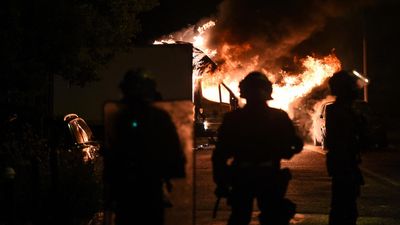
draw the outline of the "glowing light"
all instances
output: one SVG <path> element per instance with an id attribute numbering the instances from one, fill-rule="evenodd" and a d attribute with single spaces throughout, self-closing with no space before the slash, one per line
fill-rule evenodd
<path id="1" fill-rule="evenodd" d="M 366 83 L 369 83 L 369 80 L 364 76 L 355 70 L 353 70 L 352 73 Z"/>
<path id="2" fill-rule="evenodd" d="M 138 126 L 138 122 L 137 121 L 133 121 L 131 125 L 133 128 L 137 128 Z"/>
<path id="3" fill-rule="evenodd" d="M 155 45 L 170 44 L 175 44 L 176 42 L 175 40 L 171 39 L 167 39 L 165 40 L 157 40 L 152 43 Z"/>
<path id="4" fill-rule="evenodd" d="M 217 24 L 213 21 L 211 20 L 207 22 L 201 26 L 199 26 L 197 30 L 199 34 L 202 34 L 209 29 L 215 26 Z"/>
<path id="5" fill-rule="evenodd" d="M 204 124 L 204 129 L 207 130 L 209 126 L 209 125 L 208 121 L 204 121 L 203 126 Z"/>

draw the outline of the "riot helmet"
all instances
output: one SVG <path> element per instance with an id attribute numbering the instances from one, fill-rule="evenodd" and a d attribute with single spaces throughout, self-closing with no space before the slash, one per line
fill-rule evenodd
<path id="1" fill-rule="evenodd" d="M 260 98 L 263 100 L 270 100 L 273 98 L 271 97 L 272 91 L 272 84 L 264 73 L 257 71 L 253 71 L 248 74 L 239 84 L 240 92 L 240 96 L 248 100 L 249 99 Z"/>
<path id="2" fill-rule="evenodd" d="M 357 84 L 357 79 L 353 76 L 348 71 L 342 70 L 333 74 L 333 75 L 329 80 L 328 82 L 330 90 L 331 90 L 331 94 L 340 98 L 355 99 L 357 96 L 358 87 Z"/>
<path id="3" fill-rule="evenodd" d="M 161 99 L 160 94 L 156 91 L 156 84 L 155 80 L 150 77 L 148 72 L 140 68 L 136 69 L 133 69 L 126 72 L 122 80 L 119 85 L 119 87 L 123 95 L 123 98 L 127 100 L 135 100 L 152 101 Z"/>

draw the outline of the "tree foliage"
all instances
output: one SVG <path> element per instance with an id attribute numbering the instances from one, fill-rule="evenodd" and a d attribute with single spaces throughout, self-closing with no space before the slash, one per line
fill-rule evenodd
<path id="1" fill-rule="evenodd" d="M 7 0 L 1 4 L 0 17 L 3 24 L 0 40 L 2 50 L 0 54 L 2 67 L 1 77 L 6 80 L 8 88 L 12 87 L 29 88 L 40 88 L 46 78 L 53 75 L 60 75 L 73 84 L 83 85 L 91 81 L 96 80 L 98 68 L 108 62 L 116 51 L 123 50 L 130 45 L 132 40 L 141 29 L 138 17 L 140 13 L 148 10 L 157 5 L 157 0 L 37 0 L 33 1 L 17 0 Z"/>

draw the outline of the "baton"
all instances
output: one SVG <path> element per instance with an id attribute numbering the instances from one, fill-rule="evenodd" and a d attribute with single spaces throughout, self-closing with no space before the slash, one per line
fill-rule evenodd
<path id="1" fill-rule="evenodd" d="M 221 198 L 222 197 L 218 197 L 215 203 L 213 211 L 212 218 L 215 219 L 217 217 L 217 213 L 218 211 Z"/>

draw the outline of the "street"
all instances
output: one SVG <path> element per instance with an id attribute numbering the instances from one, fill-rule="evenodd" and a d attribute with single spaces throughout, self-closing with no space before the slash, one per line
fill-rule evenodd
<path id="1" fill-rule="evenodd" d="M 400 225 L 400 150 L 391 148 L 391 150 L 380 150 L 365 152 L 363 156 L 362 170 L 365 178 L 365 184 L 361 190 L 361 196 L 358 202 L 360 217 L 358 221 L 358 225 Z M 287 167 L 291 169 L 293 176 L 289 186 L 287 197 L 297 204 L 297 214 L 290 224 L 309 225 L 315 225 L 328 224 L 328 217 L 330 197 L 330 179 L 327 175 L 325 167 L 325 154 L 319 147 L 306 145 L 301 153 L 297 155 L 290 160 L 282 163 L 282 167 Z M 195 200 L 196 224 L 207 225 L 218 225 L 226 224 L 229 213 L 229 208 L 226 204 L 225 198 L 221 201 L 216 220 L 212 218 L 212 213 L 216 200 L 213 193 L 215 186 L 212 180 L 212 171 L 210 157 L 214 147 L 210 146 L 205 148 L 197 150 L 196 156 L 195 187 L 196 198 Z M 258 224 L 257 217 L 258 212 L 254 210 L 252 224 Z"/>

